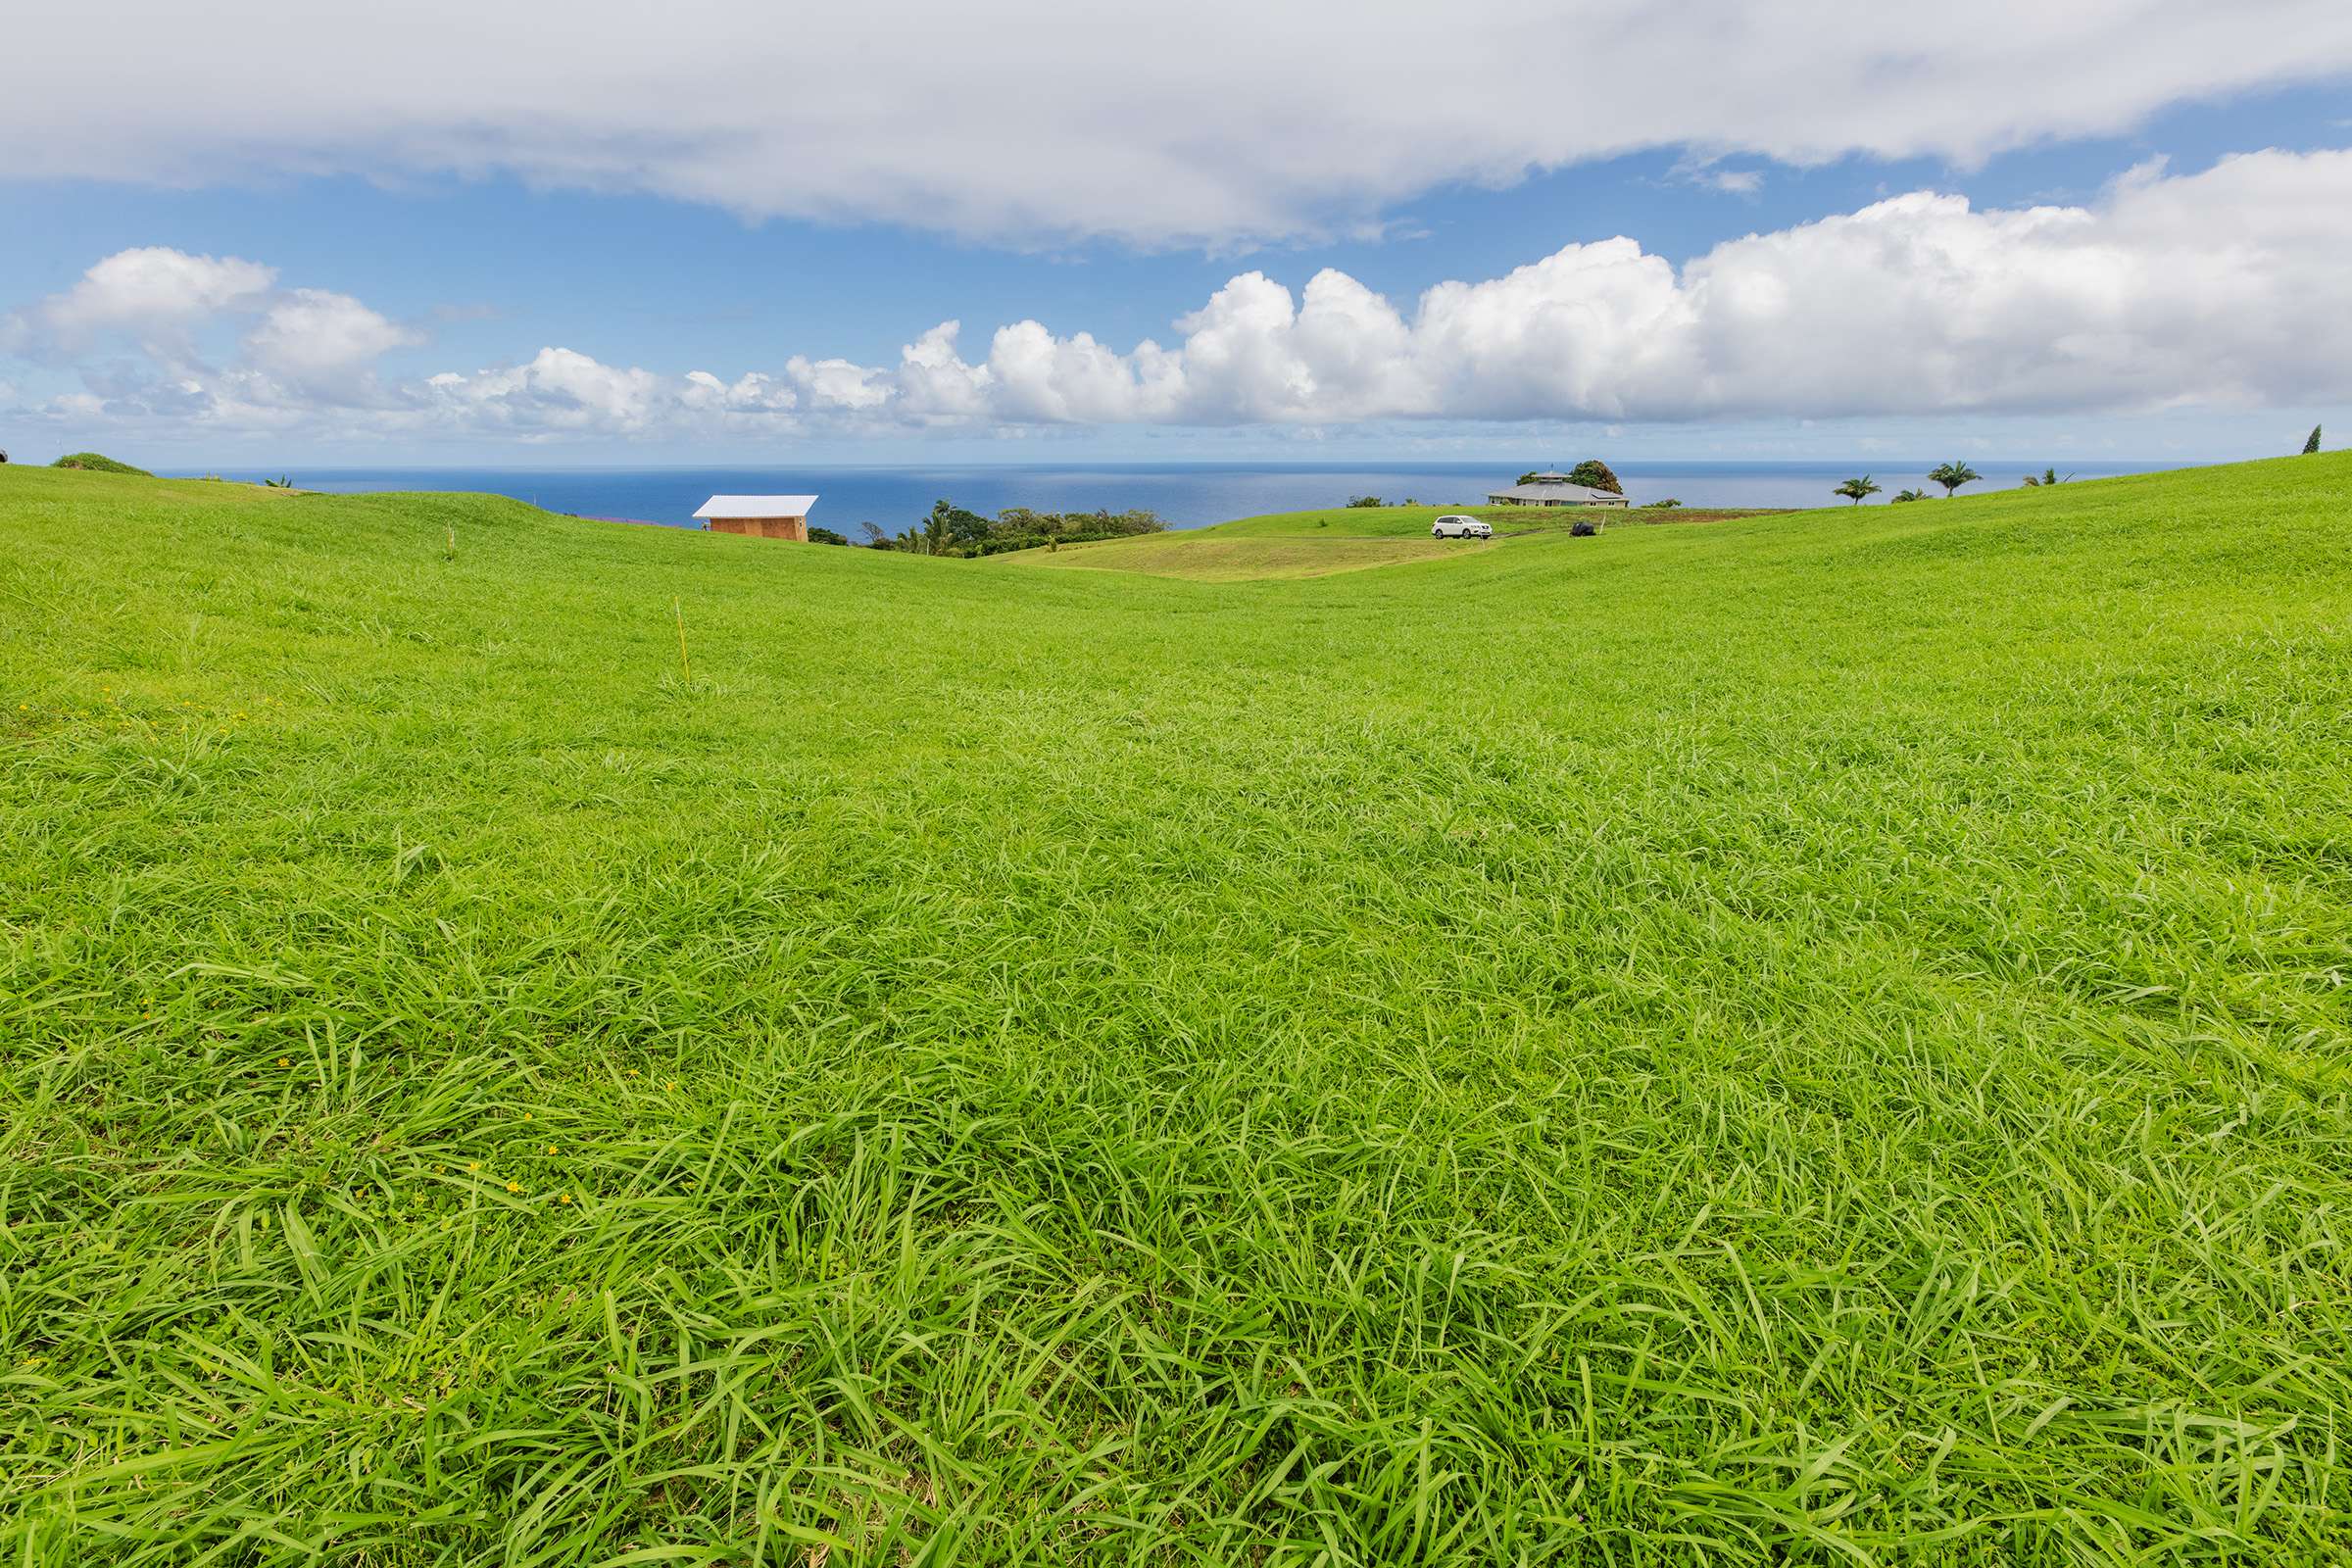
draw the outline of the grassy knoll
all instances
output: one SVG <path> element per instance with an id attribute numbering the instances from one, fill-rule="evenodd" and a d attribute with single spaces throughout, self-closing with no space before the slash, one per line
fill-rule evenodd
<path id="1" fill-rule="evenodd" d="M 2352 457 L 2332 455 L 1908 506 L 1526 539 L 1369 571 L 1240 584 L 985 564 L 581 522 L 480 497 L 322 497 L 49 470 L 0 469 L 0 1543 L 12 1563 L 690 1563 L 2325 1562 L 2352 1552 Z"/>
<path id="2" fill-rule="evenodd" d="M 154 477 L 149 471 L 94 452 L 81 452 L 60 456 L 50 466 L 63 469 L 75 469 L 143 477 Z"/>

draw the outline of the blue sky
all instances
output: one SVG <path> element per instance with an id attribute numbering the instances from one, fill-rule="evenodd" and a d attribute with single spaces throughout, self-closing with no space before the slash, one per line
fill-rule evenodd
<path id="1" fill-rule="evenodd" d="M 2221 458 L 2270 453 L 2317 419 L 2352 428 L 2346 386 L 2298 348 L 2259 363 L 2213 297 L 2248 270 L 2246 311 L 2303 291 L 2314 315 L 2346 313 L 2345 270 L 2306 273 L 2330 236 L 2289 234 L 2247 262 L 2214 252 L 2214 233 L 2262 232 L 2269 214 L 2345 195 L 2333 150 L 2352 145 L 2352 94 L 2328 59 L 2341 25 L 2262 80 L 2216 92 L 2188 59 L 2155 58 L 2146 91 L 2096 129 L 2035 123 L 2031 106 L 2006 108 L 1994 127 L 1905 128 L 1899 93 L 1863 128 L 1775 122 L 1740 145 L 1737 121 L 1629 152 L 1500 140 L 1392 177 L 1402 152 L 1355 168 L 1343 138 L 1258 190 L 1248 145 L 1191 158 L 1206 188 L 1166 220 L 1100 172 L 1117 211 L 1095 225 L 1084 198 L 1055 207 L 1053 162 L 1079 133 L 1055 123 L 1035 132 L 1036 189 L 932 159 L 919 139 L 883 172 L 870 209 L 747 176 L 567 174 L 564 145 L 506 160 L 359 147 L 329 115 L 257 135 L 218 103 L 194 106 L 234 148 L 188 156 L 126 145 L 117 166 L 0 180 L 0 441 L 25 452 L 91 443 L 173 462 L 678 462 L 764 455 L 808 461 L 1481 456 L 1568 440 L 1653 459 L 1932 452 Z M 1904 224 L 1885 269 L 1844 283 L 1881 321 L 1913 319 L 1902 256 L 1926 242 L 1952 272 L 1937 288 L 2050 314 L 2038 329 L 2062 337 L 2109 296 L 2080 276 L 2085 255 L 2147 251 L 2118 273 L 2116 318 L 2038 392 L 2027 339 L 1967 368 L 1979 344 L 1802 332 L 1802 299 L 1778 339 L 1748 312 L 1700 321 L 1671 285 L 1563 282 L 1491 301 L 1476 330 L 1424 331 L 1416 301 L 1435 284 L 1489 284 L 1571 247 L 1626 236 L 1671 274 L 1746 236 L 1788 236 L 1919 191 L 1966 198 L 1968 210 L 1874 220 L 1860 247 Z M 1187 347 L 1179 371 L 1126 358 L 1146 339 L 1175 349 L 1221 289 L 1252 273 L 1300 302 L 1299 322 L 1264 326 L 1270 291 L 1235 302 L 1223 333 L 1245 343 L 1212 380 L 1207 342 Z M 2050 258 L 2042 274 L 1994 275 L 2022 247 L 1982 216 L 2039 207 L 2092 213 L 2119 233 Z M 304 330 L 356 328 L 350 352 L 292 370 L 256 347 L 257 322 L 305 290 Z M 955 320 L 954 387 L 909 388 L 897 373 L 906 345 Z M 1328 269 L 1392 306 L 1404 336 L 1350 294 L 1316 333 L 1304 330 L 1304 287 Z M 1474 143 L 1490 118 L 1543 117 L 1545 104 L 1492 101 L 1454 120 L 1406 100 L 1395 115 Z M 84 273 L 126 252 L 151 256 L 137 300 L 112 303 Z M 271 274 L 228 300 L 200 268 L 233 258 Z M 990 186 L 957 217 L 933 222 L 924 202 L 960 178 Z M 2202 291 L 2134 299 L 2148 276 L 2211 268 Z M 1777 354 L 1808 371 L 1781 407 L 1756 363 Z M 798 167 L 829 156 L 831 138 L 802 134 L 769 149 Z M 990 351 L 991 333 L 1035 321 L 1030 361 Z M 2291 159 L 2226 182 L 2195 177 L 2266 150 Z M 2205 355 L 2238 357 L 2218 396 L 2188 368 Z M 1772 293 L 1817 269 L 1764 257 Z M 1138 135 L 1137 161 L 1166 158 L 1180 131 Z M 1507 310 L 1551 322 L 1540 344 L 1511 332 Z M 1860 366 L 1849 395 L 1821 373 L 1825 358 Z M 1256 107 L 1303 142 L 1297 106 Z M 693 370 L 734 390 L 672 395 Z M 1244 212 L 1219 233 L 1193 209 Z M 584 363 L 529 371 L 550 347 Z M 1119 364 L 1068 352 L 1082 332 Z M 1353 193 L 1318 211 L 1315 179 Z M 152 302 L 157 285 L 195 291 L 167 309 Z M 1919 385 L 1887 369 L 1919 353 Z"/>

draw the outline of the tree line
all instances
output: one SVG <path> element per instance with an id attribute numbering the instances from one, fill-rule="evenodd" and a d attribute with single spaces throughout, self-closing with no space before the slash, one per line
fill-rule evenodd
<path id="1" fill-rule="evenodd" d="M 1035 548 L 1048 548 L 1166 531 L 1168 524 L 1150 510 L 1136 509 L 1114 514 L 1105 509 L 1090 513 L 1053 513 L 1018 507 L 1004 510 L 992 519 L 942 498 L 921 521 L 895 534 L 870 521 L 859 524 L 865 547 L 921 555 L 974 558 Z M 836 531 L 810 526 L 811 542 L 847 545 L 853 542 Z"/>
<path id="2" fill-rule="evenodd" d="M 1963 486 L 1981 480 L 1983 476 L 1965 462 L 1951 462 L 1938 466 L 1927 474 L 1928 481 L 1943 486 L 1947 499 Z M 1845 498 L 1857 505 L 1869 495 L 1882 492 L 1883 488 L 1868 474 L 1846 478 L 1831 492 Z M 1925 490 L 1906 488 L 1890 497 L 1891 502 L 1904 503 L 1927 499 Z M 2025 483 L 2037 484 L 2044 481 L 2029 474 Z M 2046 481 L 2053 484 L 2060 482 L 2052 469 Z"/>

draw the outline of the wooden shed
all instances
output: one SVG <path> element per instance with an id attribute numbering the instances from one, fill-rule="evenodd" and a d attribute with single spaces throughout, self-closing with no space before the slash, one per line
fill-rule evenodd
<path id="1" fill-rule="evenodd" d="M 758 537 L 808 542 L 808 515 L 818 497 L 811 495 L 760 496 L 752 495 L 714 495 L 693 514 L 710 530 Z"/>

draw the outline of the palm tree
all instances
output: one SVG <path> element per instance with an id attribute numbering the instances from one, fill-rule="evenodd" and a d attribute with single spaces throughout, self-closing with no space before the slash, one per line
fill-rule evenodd
<path id="1" fill-rule="evenodd" d="M 2024 484 L 2029 487 L 2053 486 L 2073 479 L 2075 475 L 2071 473 L 2062 480 L 2055 472 L 2054 467 L 2045 467 L 2044 473 L 2038 477 L 2030 473 L 2024 477 Z"/>
<path id="2" fill-rule="evenodd" d="M 1846 479 L 1832 492 L 1848 498 L 1857 506 L 1867 495 L 1881 492 L 1882 487 L 1876 484 L 1868 474 Z"/>
<path id="3" fill-rule="evenodd" d="M 1921 490 L 1906 488 L 1893 495 L 1889 500 L 1894 503 L 1904 503 L 1920 501 L 1928 499 L 1927 494 Z"/>
<path id="4" fill-rule="evenodd" d="M 1944 464 L 1930 472 L 1927 478 L 1944 487 L 1948 499 L 1960 486 L 1980 480 L 1983 476 L 1964 462 L 1955 461 Z"/>

